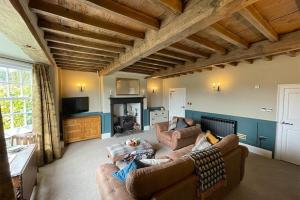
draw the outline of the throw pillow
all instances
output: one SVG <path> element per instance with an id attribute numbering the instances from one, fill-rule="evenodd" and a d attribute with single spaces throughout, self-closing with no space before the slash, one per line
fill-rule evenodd
<path id="1" fill-rule="evenodd" d="M 184 118 L 178 118 L 176 126 L 176 129 L 180 129 L 189 127 L 189 125 L 185 122 Z"/>
<path id="2" fill-rule="evenodd" d="M 203 150 L 213 145 L 209 142 L 207 140 L 205 136 L 204 135 L 192 149 L 192 151 L 196 151 L 199 150 L 197 151 Z"/>
<path id="3" fill-rule="evenodd" d="M 207 139 L 210 143 L 214 145 L 215 144 L 219 142 L 221 140 L 219 138 L 210 131 L 208 130 L 205 135 Z"/>
<path id="4" fill-rule="evenodd" d="M 119 181 L 124 182 L 125 182 L 126 179 L 129 173 L 137 169 L 141 168 L 146 167 L 146 165 L 142 163 L 138 160 L 135 159 L 133 160 L 127 165 L 123 168 L 118 171 L 114 172 L 113 172 L 112 176 L 118 179 Z"/>
<path id="5" fill-rule="evenodd" d="M 178 118 L 176 117 L 174 117 L 169 123 L 169 127 L 168 131 L 173 130 L 176 128 Z"/>
<path id="6" fill-rule="evenodd" d="M 139 161 L 149 166 L 162 164 L 165 163 L 169 162 L 172 160 L 170 159 L 143 159 Z"/>

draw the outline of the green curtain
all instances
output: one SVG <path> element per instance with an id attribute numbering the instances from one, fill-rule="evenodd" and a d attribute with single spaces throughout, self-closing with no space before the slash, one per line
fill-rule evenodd
<path id="1" fill-rule="evenodd" d="M 37 149 L 37 157 L 38 165 L 41 166 L 52 161 L 61 157 L 60 135 L 57 124 L 56 111 L 54 102 L 54 98 L 50 78 L 50 66 L 43 64 L 33 64 L 33 87 L 32 91 L 33 107 L 32 113 L 33 133 L 36 134 L 38 148 Z"/>
<path id="2" fill-rule="evenodd" d="M 0 199 L 10 200 L 14 200 L 15 198 L 12 184 L 12 180 L 10 174 L 8 159 L 4 134 L 3 124 L 1 112 L 0 110 Z"/>

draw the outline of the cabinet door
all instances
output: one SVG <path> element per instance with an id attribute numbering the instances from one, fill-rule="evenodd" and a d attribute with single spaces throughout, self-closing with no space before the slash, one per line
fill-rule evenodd
<path id="1" fill-rule="evenodd" d="M 64 138 L 66 143 L 72 142 L 79 141 L 83 139 L 83 133 L 82 135 L 83 130 L 82 121 L 80 118 L 72 118 L 68 119 L 65 119 L 64 122 L 64 126 L 63 124 L 64 130 Z"/>
<path id="2" fill-rule="evenodd" d="M 84 127 L 84 135 L 85 139 L 98 138 L 100 137 L 100 117 L 98 116 L 94 116 L 92 117 L 88 117 L 83 120 L 85 120 Z"/>

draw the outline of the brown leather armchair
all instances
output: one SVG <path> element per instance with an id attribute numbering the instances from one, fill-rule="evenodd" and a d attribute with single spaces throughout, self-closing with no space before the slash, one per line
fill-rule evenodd
<path id="1" fill-rule="evenodd" d="M 201 128 L 194 126 L 194 123 L 192 119 L 185 119 L 185 122 L 190 125 L 190 127 L 181 129 L 173 130 L 168 131 L 169 126 L 169 122 L 164 122 L 155 124 L 157 138 L 159 142 L 164 144 L 170 147 L 174 150 L 182 148 L 195 143 L 196 139 L 201 132 Z"/>

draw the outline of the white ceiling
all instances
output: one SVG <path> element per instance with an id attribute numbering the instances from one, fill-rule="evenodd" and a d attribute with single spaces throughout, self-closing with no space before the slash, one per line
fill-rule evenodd
<path id="1" fill-rule="evenodd" d="M 6 35 L 1 32 L 0 33 L 0 57 L 12 58 L 16 59 L 21 60 L 32 62 L 32 60 L 29 56 L 24 53 L 22 49 L 8 38 L 7 39 Z"/>

